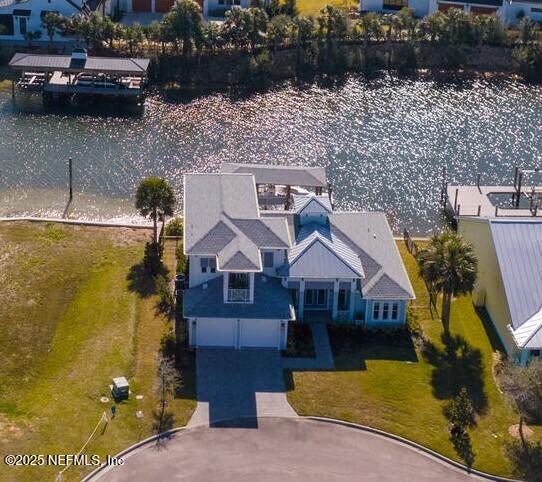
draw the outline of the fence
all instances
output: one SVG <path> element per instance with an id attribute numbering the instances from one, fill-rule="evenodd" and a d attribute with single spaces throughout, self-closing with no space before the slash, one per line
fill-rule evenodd
<path id="1" fill-rule="evenodd" d="M 404 241 L 407 249 L 409 253 L 416 257 L 419 255 L 420 249 L 412 238 L 410 234 L 407 229 L 404 229 L 403 234 Z M 431 285 L 422 277 L 428 293 L 429 295 L 429 308 L 432 315 L 433 315 L 433 309 L 438 316 L 437 301 L 437 293 L 433 289 Z"/>

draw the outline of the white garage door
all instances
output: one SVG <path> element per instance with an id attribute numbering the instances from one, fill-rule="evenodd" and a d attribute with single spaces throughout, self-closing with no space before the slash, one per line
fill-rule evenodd
<path id="1" fill-rule="evenodd" d="M 235 347 L 235 342 L 236 320 L 232 319 L 198 319 L 197 322 L 196 332 L 197 346 L 216 346 Z"/>
<path id="2" fill-rule="evenodd" d="M 241 334 L 240 347 L 259 347 L 278 348 L 278 342 L 280 322 L 279 320 L 242 320 L 241 325 Z"/>

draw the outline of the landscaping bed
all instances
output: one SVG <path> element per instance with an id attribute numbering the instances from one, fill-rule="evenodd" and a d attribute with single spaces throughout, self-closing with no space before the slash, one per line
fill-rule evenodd
<path id="1" fill-rule="evenodd" d="M 312 333 L 310 325 L 311 324 L 298 322 L 290 322 L 288 325 L 288 336 L 286 349 L 281 352 L 284 357 L 294 357 L 313 358 L 316 356 Z"/>
<path id="2" fill-rule="evenodd" d="M 475 310 L 470 296 L 460 297 L 453 303 L 449 337 L 442 336 L 443 330 L 439 317 L 433 318 L 429 310 L 428 295 L 423 280 L 419 277 L 416 260 L 404 249 L 403 243 L 398 244 L 417 297 L 412 303 L 410 316 L 415 318 L 423 333 L 423 337 L 412 337 L 406 333 L 367 333 L 355 328 L 332 327 L 329 331 L 336 367 L 336 371 L 306 372 L 293 372 L 288 400 L 300 415 L 315 415 L 341 419 L 370 426 L 408 438 L 453 459 L 463 462 L 450 439 L 449 423 L 444 414 L 445 405 L 465 387 L 473 401 L 476 411 L 476 425 L 468 431 L 472 442 L 473 468 L 502 476 L 512 476 L 513 467 L 505 455 L 505 447 L 510 438 L 508 428 L 519 420 L 509 401 L 500 393 L 495 383 L 492 369 L 495 361 L 495 352 L 500 348 L 482 311 Z M 532 427 L 537 437 L 541 435 L 540 427 Z"/>

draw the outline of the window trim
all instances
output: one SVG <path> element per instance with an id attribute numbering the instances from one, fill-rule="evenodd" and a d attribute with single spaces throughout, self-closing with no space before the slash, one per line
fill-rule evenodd
<path id="1" fill-rule="evenodd" d="M 396 321 L 399 319 L 399 303 L 397 302 L 392 302 L 391 305 L 391 320 Z"/>
<path id="2" fill-rule="evenodd" d="M 373 320 L 379 320 L 380 318 L 381 303 L 377 301 L 375 302 L 373 302 L 372 312 L 373 316 Z M 376 312 L 376 317 L 375 315 Z"/>

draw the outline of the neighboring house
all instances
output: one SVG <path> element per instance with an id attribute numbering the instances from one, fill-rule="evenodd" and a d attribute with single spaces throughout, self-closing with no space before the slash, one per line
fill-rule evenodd
<path id="1" fill-rule="evenodd" d="M 372 327 L 396 327 L 405 324 L 408 301 L 415 297 L 385 215 L 381 213 L 334 212 L 328 195 L 311 193 L 293 195 L 284 206 L 268 211 L 260 210 L 257 180 L 271 180 L 270 175 L 285 186 L 293 179 L 317 184 L 307 168 L 279 169 L 275 166 L 262 173 L 263 166 L 253 166 L 253 175 L 245 165 L 242 173 L 190 174 L 185 176 L 185 196 L 184 249 L 188 257 L 189 287 L 184 293 L 183 309 L 189 325 L 190 344 L 197 346 L 264 347 L 283 349 L 286 345 L 289 320 L 350 322 Z"/>
<path id="2" fill-rule="evenodd" d="M 519 22 L 519 18 L 523 15 L 531 17 L 534 21 L 538 21 L 542 20 L 542 0 L 521 1 L 495 0 L 361 0 L 360 5 L 360 10 L 362 13 L 371 11 L 385 13 L 393 13 L 404 7 L 412 9 L 415 17 L 423 17 L 434 14 L 439 11 L 446 11 L 453 8 L 459 9 L 471 14 L 478 15 L 488 15 L 495 14 L 499 16 L 505 24 L 514 25 Z"/>
<path id="3" fill-rule="evenodd" d="M 532 357 L 540 357 L 542 346 L 542 219 L 504 219 L 468 217 L 460 217 L 459 222 L 459 232 L 475 246 L 479 265 L 476 285 L 473 295 L 475 305 L 485 307 L 492 321 L 496 331 L 508 355 L 523 365 Z"/>
<path id="4" fill-rule="evenodd" d="M 205 19 L 220 19 L 224 18 L 226 12 L 234 6 L 239 6 L 243 8 L 249 8 L 250 4 L 250 0 L 203 0 L 203 14 Z"/>
<path id="5" fill-rule="evenodd" d="M 40 42 L 49 41 L 46 29 L 42 28 L 42 19 L 47 13 L 52 12 L 57 13 L 65 17 L 70 17 L 78 14 L 91 12 L 85 0 L 0 0 L 0 41 L 11 41 L 16 42 L 25 40 L 25 34 L 31 32 L 41 32 Z M 72 38 L 65 38 L 57 34 L 53 39 L 57 42 L 73 42 Z"/>

